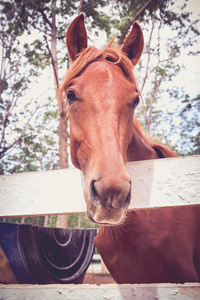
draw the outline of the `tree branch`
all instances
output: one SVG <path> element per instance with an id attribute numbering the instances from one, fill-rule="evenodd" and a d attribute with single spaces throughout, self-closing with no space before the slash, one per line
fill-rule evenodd
<path id="1" fill-rule="evenodd" d="M 34 24 L 30 23 L 32 22 L 27 21 L 27 23 L 31 25 L 32 26 L 34 26 L 32 27 L 40 32 L 45 34 L 46 35 L 51 36 L 51 34 L 50 34 L 46 31 L 42 29 Z"/>
<path id="2" fill-rule="evenodd" d="M 90 2 L 85 3 L 82 7 L 83 10 L 94 1 L 92 0 L 88 1 Z"/>
<path id="3" fill-rule="evenodd" d="M 153 91 L 150 98 L 150 102 L 148 116 L 146 120 L 147 127 L 147 131 L 148 133 L 150 132 L 151 118 L 153 106 L 153 102 L 155 98 L 156 94 L 158 91 L 161 83 L 163 79 L 164 75 L 163 74 L 159 80 L 158 79 L 158 73 L 156 69 L 155 73 L 155 79 Z M 158 51 L 158 59 L 156 68 L 157 69 L 160 63 L 160 32 L 162 23 L 161 19 L 160 22 L 158 30 L 158 47 L 157 45 Z"/>
<path id="4" fill-rule="evenodd" d="M 57 89 L 59 85 L 59 81 L 57 73 L 57 71 L 53 57 L 51 50 L 49 47 L 48 42 L 46 36 L 44 36 L 45 42 L 46 40 L 46 45 L 50 56 L 51 58 L 53 68 L 54 76 L 56 84 L 56 89 Z"/>
<path id="5" fill-rule="evenodd" d="M 30 118 L 29 118 L 24 126 L 20 135 L 14 142 L 13 140 L 13 143 L 6 147 L 4 145 L 4 147 L 0 152 L 0 159 L 3 158 L 3 157 L 7 151 L 14 147 L 15 145 L 19 143 L 19 141 L 24 137 L 28 135 L 24 133 L 26 129 L 26 128 L 37 111 L 42 108 L 46 106 L 47 104 L 44 105 L 36 107 L 35 111 L 31 114 Z"/>
<path id="6" fill-rule="evenodd" d="M 120 44 L 122 44 L 124 40 L 126 35 L 127 35 L 127 33 L 131 26 L 136 20 L 145 10 L 146 9 L 154 2 L 157 0 L 149 0 L 138 12 L 130 22 L 123 32 L 120 38 L 119 43 Z"/>
<path id="7" fill-rule="evenodd" d="M 141 90 L 141 93 L 144 87 L 148 76 L 149 66 L 151 53 L 150 52 L 151 48 L 151 44 L 153 32 L 154 31 L 155 19 L 153 15 L 152 26 L 151 31 L 149 39 L 148 46 L 147 50 L 148 58 L 146 69 L 146 73 L 144 78 Z"/>
<path id="8" fill-rule="evenodd" d="M 80 3 L 78 9 L 78 13 L 77 11 L 78 15 L 82 12 L 83 6 L 83 0 L 80 0 Z"/>
<path id="9" fill-rule="evenodd" d="M 3 158 L 3 157 L 7 151 L 14 147 L 17 143 L 18 144 L 21 139 L 25 136 L 27 135 L 22 134 L 18 137 L 19 138 L 15 140 L 12 144 L 7 147 L 4 147 L 0 153 L 0 159 Z"/>
<path id="10" fill-rule="evenodd" d="M 52 30 L 52 24 L 44 12 L 40 6 L 39 5 L 38 10 L 41 14 L 43 18 L 43 19 L 50 27 Z"/>

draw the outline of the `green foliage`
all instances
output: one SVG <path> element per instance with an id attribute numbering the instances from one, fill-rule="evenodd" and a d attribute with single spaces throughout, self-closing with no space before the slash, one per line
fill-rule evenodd
<path id="1" fill-rule="evenodd" d="M 81 228 L 99 228 L 99 225 L 92 222 L 88 220 L 87 214 L 82 214 L 81 217 Z"/>
<path id="2" fill-rule="evenodd" d="M 7 218 L 0 218 L 0 222 L 5 222 L 19 224 L 17 223 L 21 223 L 22 218 L 20 217 L 9 217 Z"/>
<path id="3" fill-rule="evenodd" d="M 49 218 L 48 226 L 51 227 L 56 227 L 57 217 L 57 215 L 50 215 Z"/>
<path id="4" fill-rule="evenodd" d="M 25 217 L 24 220 L 24 224 L 29 224 L 37 226 L 43 226 L 44 224 L 44 216 L 36 216 L 34 217 Z M 21 224 L 22 222 L 22 217 L 9 217 L 5 218 L 0 218 L 0 222 L 5 222 L 10 223 Z"/>
<path id="5" fill-rule="evenodd" d="M 200 110 L 199 108 L 200 104 L 200 95 L 191 99 L 189 95 L 182 93 L 176 89 L 173 91 L 171 91 L 171 96 L 173 100 L 176 95 L 176 100 L 178 103 L 176 106 L 176 111 L 171 113 L 168 109 L 163 113 L 163 109 L 153 110 L 152 113 L 152 131 L 156 133 L 156 139 L 173 146 L 170 147 L 179 155 L 185 156 L 186 155 L 199 155 L 200 151 L 200 135 L 199 131 L 200 121 L 199 122 Z"/>
<path id="6" fill-rule="evenodd" d="M 44 111 L 42 116 L 37 116 L 35 120 L 35 125 L 38 125 L 34 127 L 30 124 L 27 126 L 26 131 L 22 137 L 19 142 L 19 150 L 13 154 L 9 154 L 7 163 L 6 167 L 6 171 L 10 173 L 17 173 L 24 172 L 45 170 L 54 169 L 58 169 L 58 123 L 57 125 L 58 115 L 57 110 L 55 106 L 51 106 L 52 98 L 51 102 L 47 103 L 50 105 L 44 107 Z M 21 128 L 15 128 L 15 130 L 21 132 Z M 46 134 L 43 133 L 46 132 Z"/>
<path id="7" fill-rule="evenodd" d="M 103 0 L 99 1 L 94 0 L 89 2 L 83 1 L 82 11 L 83 11 L 88 19 L 87 18 L 86 21 L 87 23 L 87 20 L 90 20 L 90 26 L 93 28 L 97 28 L 97 27 L 102 30 L 105 30 L 108 35 L 110 32 L 110 19 L 108 15 L 102 11 L 104 7 L 108 5 L 108 1 Z"/>
<path id="8" fill-rule="evenodd" d="M 89 221 L 86 214 L 70 214 L 68 218 L 68 228 L 96 228 L 100 227 L 98 225 L 93 223 L 94 222 Z"/>
<path id="9" fill-rule="evenodd" d="M 200 130 L 199 132 L 200 124 L 200 93 L 196 98 L 190 99 L 189 95 L 186 95 L 185 99 L 182 100 L 182 104 L 184 104 L 184 106 L 179 114 L 180 120 L 180 126 L 179 124 L 180 132 L 180 140 L 177 141 L 177 147 L 180 154 L 181 155 L 199 155 L 200 153 Z"/>
<path id="10" fill-rule="evenodd" d="M 92 223 L 94 222 L 89 221 L 86 214 L 70 214 L 68 220 L 68 224 L 67 228 L 72 228 L 76 229 L 85 228 L 83 229 L 92 228 L 97 228 L 100 226 L 99 225 Z M 14 217 L 0 218 L 0 222 L 5 222 L 21 224 L 22 222 L 23 221 L 24 224 L 29 224 L 37 226 L 44 226 L 45 217 L 43 216 L 36 216 L 32 217 L 24 217 L 24 219 L 22 220 L 22 217 Z M 56 228 L 57 217 L 59 216 L 55 215 L 50 215 L 48 221 L 48 227 Z"/>

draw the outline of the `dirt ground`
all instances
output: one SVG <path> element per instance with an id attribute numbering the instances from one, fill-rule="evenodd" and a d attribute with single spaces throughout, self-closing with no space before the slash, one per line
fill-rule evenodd
<path id="1" fill-rule="evenodd" d="M 110 274 L 98 274 L 86 273 L 83 284 L 98 284 L 96 285 L 103 284 L 115 284 L 115 282 L 113 278 L 112 278 Z"/>

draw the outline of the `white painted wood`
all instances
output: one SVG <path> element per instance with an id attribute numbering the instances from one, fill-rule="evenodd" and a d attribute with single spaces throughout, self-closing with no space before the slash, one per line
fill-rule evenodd
<path id="1" fill-rule="evenodd" d="M 71 299 L 81 300 L 85 299 L 90 300 L 100 300 L 104 299 L 109 300 L 113 299 L 118 300 L 126 299 L 141 300 L 151 300 L 155 299 L 160 300 L 195 300 L 200 299 L 200 283 L 187 283 L 185 284 L 125 284 L 119 285 L 115 284 L 99 285 L 101 286 L 84 284 L 82 285 L 0 285 L 0 298 L 4 300 L 23 300 L 27 299 L 46 300 L 58 299 L 73 300 Z"/>
<path id="2" fill-rule="evenodd" d="M 187 157 L 170 158 L 144 161 L 133 163 L 127 163 L 126 168 L 132 180 L 132 194 L 130 208 L 170 206 L 193 204 L 200 204 L 200 156 L 189 156 Z"/>
<path id="3" fill-rule="evenodd" d="M 67 169 L 53 171 L 26 173 L 0 176 L 0 216 L 17 216 L 40 215 L 67 213 L 81 213 L 86 211 L 86 205 L 84 199 L 80 171 L 75 169 Z M 183 205 L 190 204 L 200 204 L 200 156 L 191 156 L 187 157 L 171 158 L 128 163 L 127 162 L 126 168 L 132 179 L 132 197 L 129 209 L 134 208 Z"/>
<path id="4" fill-rule="evenodd" d="M 15 174 L 12 175 L 0 176 L 0 216 L 39 215 L 81 212 L 86 212 L 86 205 L 84 199 L 80 171 L 76 169 L 63 169 L 60 170 Z"/>

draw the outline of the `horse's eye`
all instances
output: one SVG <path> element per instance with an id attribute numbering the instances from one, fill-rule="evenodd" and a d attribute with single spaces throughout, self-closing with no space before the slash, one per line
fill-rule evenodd
<path id="1" fill-rule="evenodd" d="M 66 94 L 67 98 L 67 99 L 69 103 L 70 104 L 75 101 L 77 100 L 76 93 L 75 95 L 74 91 L 70 90 L 69 91 L 68 90 Z"/>
<path id="2" fill-rule="evenodd" d="M 134 100 L 132 104 L 133 109 L 134 108 L 137 107 L 140 101 L 140 99 L 139 94 Z"/>

